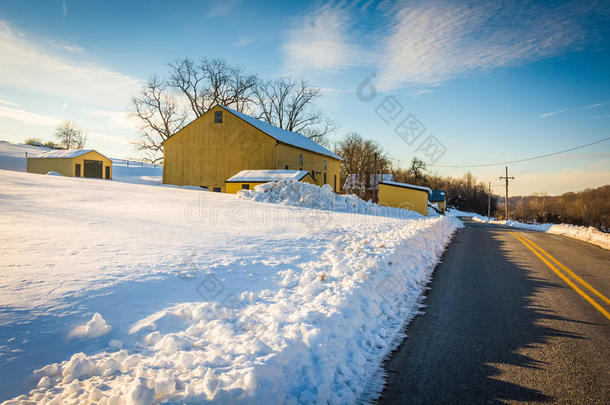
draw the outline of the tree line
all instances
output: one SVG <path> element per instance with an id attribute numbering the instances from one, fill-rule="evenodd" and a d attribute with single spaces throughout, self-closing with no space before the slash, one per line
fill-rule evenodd
<path id="1" fill-rule="evenodd" d="M 509 199 L 509 206 L 511 210 L 511 218 L 524 222 L 555 223 L 565 223 L 583 226 L 592 226 L 606 232 L 610 231 L 610 184 L 593 189 L 589 189 L 579 192 L 570 192 L 557 196 L 549 196 L 542 194 L 535 194 L 531 196 L 515 197 Z"/>

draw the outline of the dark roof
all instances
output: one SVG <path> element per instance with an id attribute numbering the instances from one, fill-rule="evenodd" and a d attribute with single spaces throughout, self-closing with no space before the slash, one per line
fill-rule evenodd
<path id="1" fill-rule="evenodd" d="M 441 190 L 432 190 L 432 192 L 429 199 L 431 203 L 432 202 L 444 202 L 445 200 L 445 191 Z"/>

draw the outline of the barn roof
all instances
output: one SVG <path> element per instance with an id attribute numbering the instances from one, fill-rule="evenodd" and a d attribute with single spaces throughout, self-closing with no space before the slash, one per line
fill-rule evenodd
<path id="1" fill-rule="evenodd" d="M 391 181 L 383 181 L 379 184 L 384 184 L 393 186 L 406 188 L 418 190 L 427 192 L 430 196 L 432 194 L 432 190 L 430 188 L 423 186 L 419 186 L 410 184 Z"/>
<path id="2" fill-rule="evenodd" d="M 280 142 L 286 144 L 331 157 L 335 159 L 342 160 L 341 157 L 312 140 L 301 134 L 294 132 L 282 129 L 260 120 L 222 105 L 219 107 L 221 107 L 268 135 Z"/>
<path id="3" fill-rule="evenodd" d="M 82 149 L 77 150 L 54 150 L 50 151 L 31 157 L 32 158 L 73 158 L 78 157 L 91 152 L 95 152 L 95 150 L 91 149 L 86 150 Z"/>
<path id="4" fill-rule="evenodd" d="M 227 182 L 258 182 L 262 183 L 266 182 L 284 180 L 300 180 L 311 173 L 307 171 L 303 170 L 243 170 L 225 181 Z"/>
<path id="5" fill-rule="evenodd" d="M 445 191 L 441 190 L 432 190 L 432 193 L 429 200 L 431 201 L 429 202 L 444 202 L 445 200 Z"/>

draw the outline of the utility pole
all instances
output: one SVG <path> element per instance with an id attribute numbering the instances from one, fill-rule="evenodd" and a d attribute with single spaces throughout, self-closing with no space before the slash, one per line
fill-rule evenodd
<path id="1" fill-rule="evenodd" d="M 491 200 L 491 182 L 489 182 L 488 200 L 488 216 L 486 217 L 490 218 L 490 214 Z"/>
<path id="2" fill-rule="evenodd" d="M 500 177 L 500 180 L 505 179 L 505 220 L 508 220 L 508 193 L 509 179 L 514 181 L 514 177 L 509 177 L 508 174 L 508 167 L 505 167 L 506 171 L 506 175 Z"/>

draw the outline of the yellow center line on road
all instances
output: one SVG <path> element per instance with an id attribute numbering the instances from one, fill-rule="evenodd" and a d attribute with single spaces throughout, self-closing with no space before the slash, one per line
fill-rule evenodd
<path id="1" fill-rule="evenodd" d="M 590 285 L 561 263 L 535 243 L 530 239 L 521 233 L 519 235 L 537 249 L 537 250 L 545 255 L 563 270 L 575 279 L 582 285 L 590 290 L 594 294 L 600 298 L 608 305 L 610 305 L 610 299 L 609 299 Z"/>
<path id="2" fill-rule="evenodd" d="M 610 321 L 610 314 L 605 309 L 582 290 L 573 282 L 552 264 L 524 239 L 521 235 L 511 231 L 508 231 L 529 249 L 544 263 L 552 270 L 565 282 L 588 302 L 607 318 Z"/>

